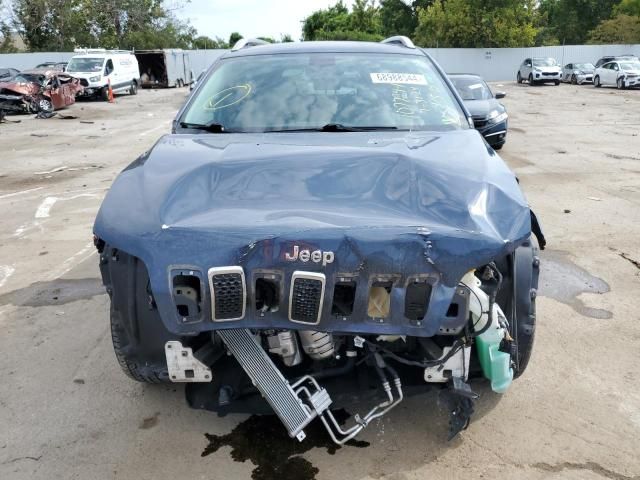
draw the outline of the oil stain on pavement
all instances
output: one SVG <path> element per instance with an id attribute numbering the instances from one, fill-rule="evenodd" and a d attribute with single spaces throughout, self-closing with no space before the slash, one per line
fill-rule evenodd
<path id="1" fill-rule="evenodd" d="M 5 293 L 0 296 L 0 305 L 12 304 L 18 306 L 38 307 L 56 305 L 60 305 L 79 300 L 88 299 L 97 295 L 106 294 L 105 289 L 100 279 L 96 278 L 87 278 L 85 279 L 59 279 L 51 281 L 40 282 L 36 282 L 26 287 Z"/>
<path id="2" fill-rule="evenodd" d="M 582 293 L 603 294 L 610 291 L 609 285 L 602 279 L 591 274 L 587 271 L 573 263 L 568 253 L 560 251 L 546 250 L 540 253 L 541 261 L 541 268 L 539 294 L 556 300 L 570 306 L 581 315 L 597 319 L 609 319 L 613 316 L 610 311 L 586 306 L 579 297 Z"/>
<path id="3" fill-rule="evenodd" d="M 216 452 L 222 447 L 227 446 L 231 447 L 231 457 L 238 462 L 244 462 L 249 460 L 255 465 L 251 479 L 256 480 L 280 480 L 285 479 L 308 480 L 314 480 L 319 470 L 300 455 L 314 448 L 326 448 L 327 452 L 332 455 L 341 447 L 332 442 L 321 421 L 313 422 L 305 428 L 306 438 L 302 443 L 289 437 L 280 420 L 274 415 L 253 415 L 246 420 L 237 425 L 231 432 L 225 435 L 217 435 L 205 434 L 209 443 L 200 456 L 204 457 Z M 352 447 L 362 448 L 370 446 L 368 442 L 352 440 L 346 444 Z M 343 410 L 333 411 L 338 421 L 344 421 L 349 415 Z"/>

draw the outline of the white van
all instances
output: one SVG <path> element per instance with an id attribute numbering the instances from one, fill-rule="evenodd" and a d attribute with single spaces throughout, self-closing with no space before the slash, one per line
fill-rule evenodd
<path id="1" fill-rule="evenodd" d="M 140 73 L 137 59 L 132 52 L 124 50 L 86 49 L 75 49 L 76 56 L 72 57 L 67 66 L 67 73 L 74 77 L 79 78 L 81 83 L 84 87 L 83 95 L 108 99 L 108 88 L 109 82 L 114 93 L 120 93 L 127 92 L 135 96 L 140 85 Z"/>

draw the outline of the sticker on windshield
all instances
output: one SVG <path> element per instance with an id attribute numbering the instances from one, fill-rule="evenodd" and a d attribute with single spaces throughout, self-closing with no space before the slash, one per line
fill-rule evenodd
<path id="1" fill-rule="evenodd" d="M 421 74 L 403 73 L 370 73 L 371 79 L 373 83 L 384 84 L 401 84 L 424 85 L 428 85 L 425 76 Z"/>

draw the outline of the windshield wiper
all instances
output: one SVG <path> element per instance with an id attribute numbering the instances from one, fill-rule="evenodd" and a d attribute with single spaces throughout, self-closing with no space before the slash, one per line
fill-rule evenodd
<path id="1" fill-rule="evenodd" d="M 394 126 L 362 126 L 352 127 L 337 123 L 329 123 L 321 127 L 297 128 L 270 130 L 266 130 L 266 132 L 304 132 L 308 131 L 323 132 L 357 132 L 381 130 L 398 130 L 398 127 Z"/>
<path id="2" fill-rule="evenodd" d="M 213 122 L 206 124 L 201 124 L 185 122 L 180 122 L 180 126 L 184 128 L 199 130 L 203 130 L 212 133 L 228 133 L 223 124 Z"/>

